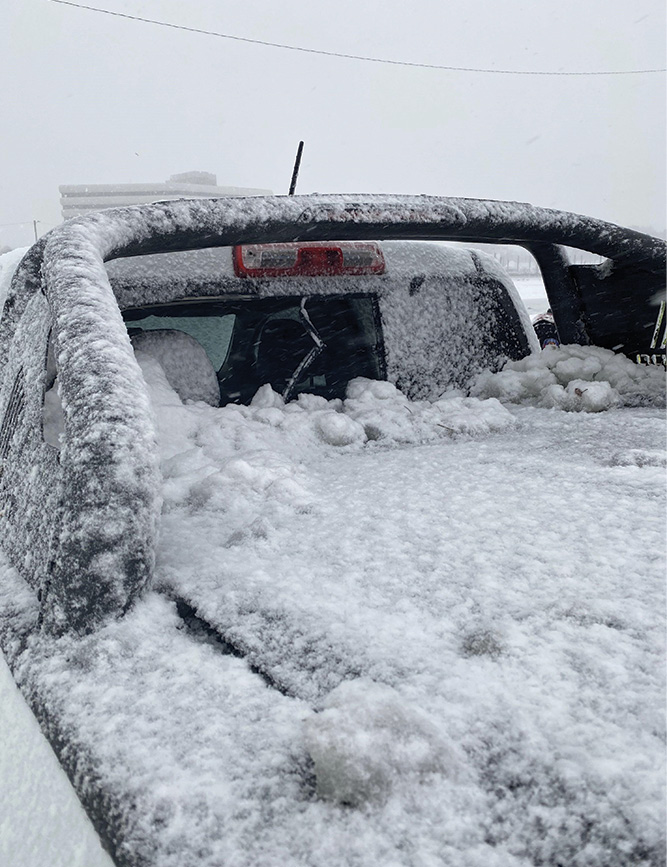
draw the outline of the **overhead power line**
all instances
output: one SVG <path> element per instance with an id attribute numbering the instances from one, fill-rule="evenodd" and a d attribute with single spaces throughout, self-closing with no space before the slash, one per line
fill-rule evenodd
<path id="1" fill-rule="evenodd" d="M 593 76 L 632 75 L 662 73 L 667 70 L 663 68 L 631 70 L 601 71 L 535 71 L 468 67 L 423 63 L 380 58 L 304 47 L 234 35 L 198 28 L 166 22 L 90 6 L 65 0 L 49 0 L 55 3 L 111 16 L 160 26 L 177 30 L 257 45 L 304 53 L 351 60 L 398 66 L 470 73 L 534 76 Z"/>

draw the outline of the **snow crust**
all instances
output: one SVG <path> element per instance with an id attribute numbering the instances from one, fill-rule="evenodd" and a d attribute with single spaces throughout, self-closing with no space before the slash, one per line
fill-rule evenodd
<path id="1" fill-rule="evenodd" d="M 344 238 L 346 224 L 354 224 L 356 237 L 360 226 L 372 225 L 368 239 L 392 238 L 392 227 L 405 224 L 423 228 L 428 238 L 427 224 L 436 225 L 457 235 L 478 235 L 493 240 L 502 226 L 502 237 L 561 243 L 607 256 L 638 260 L 664 267 L 665 245 L 660 240 L 589 217 L 535 206 L 527 203 L 449 197 L 374 195 L 367 194 L 315 195 L 308 196 L 239 197 L 209 200 L 184 200 L 159 203 L 149 206 L 120 208 L 92 215 L 93 220 L 111 243 L 104 246 L 111 252 L 129 243 L 146 245 L 156 233 L 170 235 L 185 231 L 207 233 L 213 225 L 222 232 L 230 226 L 246 229 L 281 221 L 294 221 L 298 223 L 333 223 L 341 226 L 340 239 Z M 70 220 L 71 227 L 83 224 L 90 226 L 91 217 Z M 309 237 L 316 241 L 319 232 L 310 226 Z M 293 235 L 275 240 L 294 240 Z M 324 230 L 331 237 L 329 226 Z"/>
<path id="2" fill-rule="evenodd" d="M 471 395 L 485 398 L 494 397 L 502 401 L 571 411 L 600 412 L 618 406 L 665 405 L 665 373 L 662 367 L 636 364 L 625 356 L 600 347 L 566 345 L 558 347 L 549 347 L 518 361 L 507 361 L 500 372 L 484 371 L 478 376 L 471 389 Z"/>
<path id="3" fill-rule="evenodd" d="M 120 615 L 148 584 L 152 574 L 157 519 L 159 515 L 159 484 L 155 438 L 149 401 L 119 309 L 103 268 L 103 257 L 119 236 L 93 221 L 64 226 L 52 232 L 31 249 L 15 271 L 0 324 L 3 398 L 6 402 L 13 387 L 24 396 L 3 468 L 5 487 L 11 493 L 13 473 L 21 478 L 14 496 L 20 502 L 6 510 L 7 549 L 28 579 L 40 587 L 45 625 L 55 632 L 91 629 L 109 614 Z M 62 436 L 57 433 L 44 443 L 41 436 L 42 397 L 47 374 L 43 367 L 49 335 L 58 369 L 58 394 L 62 408 Z M 47 404 L 47 431 L 56 419 L 48 414 L 54 407 Z M 62 447 L 57 457 L 51 447 L 56 441 Z M 33 483 L 23 483 L 28 472 Z"/>

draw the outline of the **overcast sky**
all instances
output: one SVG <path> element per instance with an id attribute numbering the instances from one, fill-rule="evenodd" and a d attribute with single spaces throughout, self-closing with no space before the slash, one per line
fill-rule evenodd
<path id="1" fill-rule="evenodd" d="M 174 173 L 195 170 L 214 172 L 222 185 L 260 187 L 286 194 L 298 140 L 306 142 L 297 192 L 419 193 L 517 200 L 584 213 L 628 225 L 665 227 L 665 74 L 565 77 L 503 75 L 422 69 L 307 54 L 164 28 L 41 0 L 0 0 L 0 155 L 0 246 L 30 244 L 34 218 L 41 234 L 60 221 L 59 184 L 161 182 Z M 665 9 L 663 0 L 416 0 L 310 0 L 86 0 L 90 6 L 228 34 L 316 49 L 428 64 L 533 71 L 605 71 L 665 67 Z"/>

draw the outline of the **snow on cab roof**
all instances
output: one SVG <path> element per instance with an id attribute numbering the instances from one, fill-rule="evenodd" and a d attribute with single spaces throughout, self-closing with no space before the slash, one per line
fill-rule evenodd
<path id="1" fill-rule="evenodd" d="M 235 279 L 230 247 L 209 247 L 200 249 L 115 259 L 107 262 L 107 270 L 113 281 L 142 279 L 150 276 L 156 279 L 178 282 L 186 279 L 190 280 Z M 390 272 L 415 274 L 418 270 L 422 274 L 450 273 L 469 276 L 476 272 L 475 264 L 468 251 L 436 242 L 404 241 L 385 241 L 380 244 Z"/>

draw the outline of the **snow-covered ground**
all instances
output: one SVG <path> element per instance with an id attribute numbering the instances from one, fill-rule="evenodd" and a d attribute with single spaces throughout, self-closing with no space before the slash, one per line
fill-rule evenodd
<path id="1" fill-rule="evenodd" d="M 531 317 L 546 312 L 549 306 L 548 300 L 542 279 L 538 276 L 525 276 L 513 275 L 512 279 Z"/>

